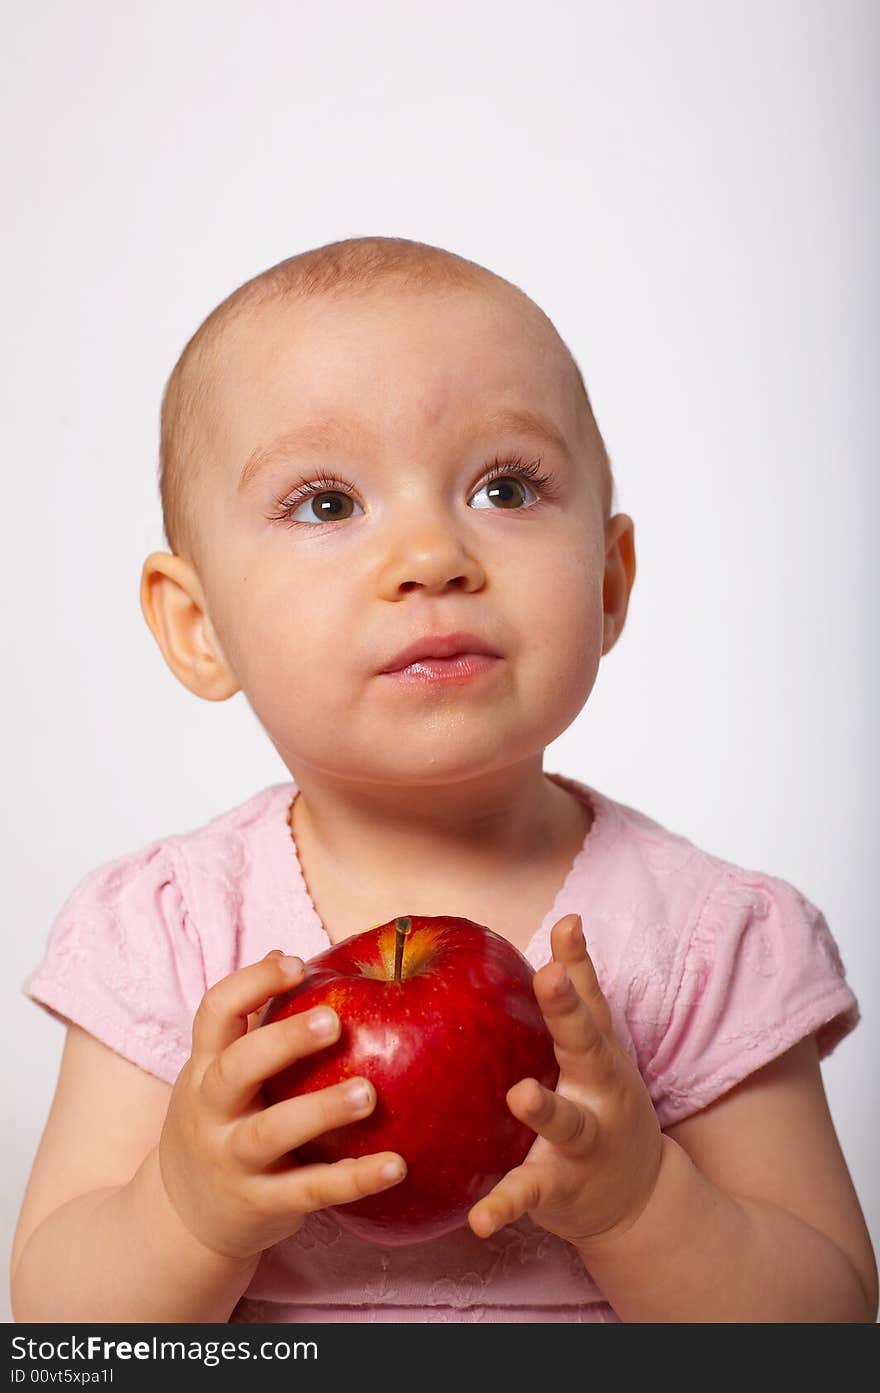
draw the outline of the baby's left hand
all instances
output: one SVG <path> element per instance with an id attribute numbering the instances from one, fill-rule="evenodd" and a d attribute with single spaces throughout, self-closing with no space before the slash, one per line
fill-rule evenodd
<path id="1" fill-rule="evenodd" d="M 567 915 L 551 929 L 551 961 L 534 973 L 533 988 L 554 1042 L 560 1073 L 555 1092 L 547 1089 L 535 1079 L 521 1079 L 505 1096 L 511 1112 L 538 1134 L 524 1161 L 504 1176 L 469 1212 L 468 1222 L 476 1236 L 483 1238 L 527 1212 L 535 1224 L 580 1247 L 594 1238 L 628 1228 L 651 1198 L 660 1168 L 662 1136 L 652 1101 L 639 1071 L 614 1037 L 608 1005 L 587 952 L 579 916 Z"/>

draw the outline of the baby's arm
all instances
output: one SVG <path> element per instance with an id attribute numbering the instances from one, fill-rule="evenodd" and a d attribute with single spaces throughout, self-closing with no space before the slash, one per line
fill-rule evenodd
<path id="1" fill-rule="evenodd" d="M 864 1217 L 830 1116 L 814 1037 L 810 1035 L 696 1115 L 666 1129 L 663 1161 L 654 1196 L 631 1228 L 615 1239 L 592 1241 L 582 1254 L 591 1273 L 624 1321 L 834 1322 L 875 1321 L 878 1308 L 878 1272 Z"/>
<path id="2" fill-rule="evenodd" d="M 577 915 L 566 915 L 551 930 L 552 961 L 535 972 L 534 989 L 555 1045 L 561 1075 L 554 1093 L 532 1078 L 519 1081 L 506 1095 L 509 1109 L 538 1134 L 528 1156 L 471 1209 L 468 1222 L 480 1238 L 527 1212 L 535 1222 L 571 1242 L 612 1307 L 625 1322 L 874 1322 L 878 1304 L 877 1272 L 871 1242 L 824 1095 L 816 1039 L 810 1034 L 700 1111 L 662 1132 L 646 1084 L 614 1033 L 610 1008 L 596 977 Z"/>
<path id="3" fill-rule="evenodd" d="M 251 1277 L 248 1266 L 211 1253 L 191 1237 L 168 1202 L 157 1169 L 157 1148 L 172 1088 L 114 1052 L 74 1024 L 68 1028 L 54 1099 L 24 1197 L 11 1256 L 11 1296 L 15 1321 L 224 1321 Z"/>
<path id="4" fill-rule="evenodd" d="M 259 1007 L 303 976 L 301 961 L 286 976 L 280 953 L 230 974 L 206 992 L 193 1023 L 193 1051 L 171 1090 L 74 1027 L 70 1030 L 55 1099 L 25 1197 L 12 1256 L 12 1305 L 16 1321 L 81 1321 L 226 1322 L 267 1247 L 296 1231 L 309 1212 L 387 1189 L 406 1173 L 400 1157 L 387 1152 L 321 1165 L 291 1167 L 285 1160 L 290 1150 L 323 1132 L 367 1114 L 375 1104 L 375 1091 L 368 1084 L 366 1101 L 353 1102 L 342 1084 L 264 1108 L 260 1098 L 261 1083 L 293 1060 L 332 1043 L 339 1035 L 340 1019 L 332 1012 L 329 1032 L 317 1036 L 310 1027 L 318 1011 L 304 1013 L 255 1029 Z"/>

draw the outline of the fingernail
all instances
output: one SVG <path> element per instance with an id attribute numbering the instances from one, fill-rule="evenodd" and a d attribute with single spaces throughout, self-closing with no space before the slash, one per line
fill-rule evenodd
<path id="1" fill-rule="evenodd" d="M 329 1007 L 322 1007 L 315 1010 L 308 1018 L 308 1026 L 311 1032 L 320 1038 L 332 1036 L 336 1026 L 336 1014 Z"/>
<path id="2" fill-rule="evenodd" d="M 393 1181 L 401 1180 L 406 1172 L 405 1166 L 400 1161 L 392 1161 L 385 1164 L 382 1168 L 380 1173 L 382 1180 Z"/>
<path id="3" fill-rule="evenodd" d="M 279 961 L 279 969 L 286 975 L 292 977 L 296 975 L 303 969 L 304 965 L 302 959 L 296 956 L 282 956 Z"/>
<path id="4" fill-rule="evenodd" d="M 371 1089 L 365 1082 L 358 1080 L 348 1085 L 344 1090 L 344 1097 L 347 1103 L 353 1107 L 358 1108 L 366 1107 L 371 1099 Z"/>

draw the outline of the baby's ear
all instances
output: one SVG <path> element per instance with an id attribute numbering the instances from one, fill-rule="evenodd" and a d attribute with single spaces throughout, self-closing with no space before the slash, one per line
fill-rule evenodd
<path id="1" fill-rule="evenodd" d="M 222 649 L 208 614 L 199 578 L 191 563 L 173 554 L 156 552 L 149 555 L 143 564 L 140 587 L 140 602 L 143 615 L 168 666 L 181 683 L 198 696 L 211 701 L 226 700 L 241 689 L 236 676 Z"/>
<path id="2" fill-rule="evenodd" d="M 608 521 L 605 534 L 606 546 L 603 597 L 604 620 L 602 654 L 607 653 L 615 644 L 624 626 L 631 590 L 635 579 L 636 565 L 634 539 L 634 523 L 627 514 L 617 514 Z"/>

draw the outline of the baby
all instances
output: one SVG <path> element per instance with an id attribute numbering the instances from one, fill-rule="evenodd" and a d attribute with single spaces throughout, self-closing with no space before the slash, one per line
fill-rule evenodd
<path id="1" fill-rule="evenodd" d="M 212 312 L 183 350 L 162 399 L 161 492 L 168 551 L 151 554 L 142 567 L 141 610 L 172 673 L 197 696 L 219 702 L 242 690 L 291 776 L 191 832 L 168 836 L 87 874 L 59 911 L 44 958 L 23 989 L 68 1027 L 57 1089 L 21 1209 L 12 1262 L 12 1304 L 17 1321 L 778 1321 L 875 1321 L 878 1303 L 875 1256 L 824 1096 L 819 1061 L 856 1025 L 859 1009 L 823 915 L 786 881 L 723 861 L 575 778 L 542 772 L 544 749 L 576 719 L 623 627 L 635 574 L 633 520 L 614 511 L 610 464 L 577 366 L 549 319 L 518 287 L 458 255 L 404 239 L 360 238 L 299 254 L 245 283 Z M 292 1166 L 288 1152 L 311 1137 L 370 1114 L 378 1099 L 369 1077 L 263 1108 L 260 1084 L 292 1060 L 325 1048 L 345 1025 L 327 1008 L 256 1028 L 264 1002 L 302 978 L 304 961 L 337 941 L 401 914 L 462 916 L 495 929 L 526 955 L 561 1070 L 554 1092 L 525 1077 L 505 1097 L 510 1111 L 536 1133 L 528 1157 L 471 1208 L 466 1228 L 404 1249 L 378 1247 L 345 1233 L 326 1209 L 391 1187 L 406 1173 L 406 1148 L 329 1165 Z"/>

